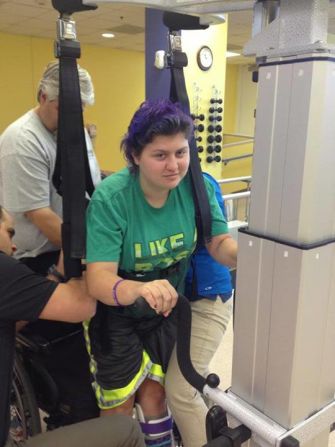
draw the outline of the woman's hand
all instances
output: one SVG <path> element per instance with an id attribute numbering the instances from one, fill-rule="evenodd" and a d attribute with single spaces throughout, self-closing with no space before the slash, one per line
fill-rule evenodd
<path id="1" fill-rule="evenodd" d="M 118 276 L 118 263 L 112 262 L 97 262 L 87 264 L 87 280 L 89 292 L 94 298 L 108 305 L 116 306 L 114 305 L 128 306 L 133 304 L 139 297 L 143 297 L 150 307 L 164 316 L 168 316 L 175 305 L 178 297 L 178 294 L 174 287 L 165 279 L 161 279 L 148 282 L 142 282 L 134 280 L 129 280 Z M 117 295 L 117 303 L 113 296 Z M 118 283 L 116 288 L 113 293 L 116 283 Z"/>
<path id="2" fill-rule="evenodd" d="M 175 306 L 178 298 L 178 294 L 174 287 L 170 284 L 168 280 L 163 279 L 143 283 L 139 283 L 138 296 L 142 297 L 147 301 L 151 308 L 155 310 L 158 314 L 162 314 L 163 316 L 167 317 Z"/>

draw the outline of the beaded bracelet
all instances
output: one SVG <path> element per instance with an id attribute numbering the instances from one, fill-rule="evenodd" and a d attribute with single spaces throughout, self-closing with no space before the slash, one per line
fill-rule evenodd
<path id="1" fill-rule="evenodd" d="M 124 281 L 124 279 L 119 279 L 114 285 L 112 290 L 112 294 L 114 302 L 116 306 L 122 306 L 122 305 L 119 301 L 117 295 L 117 288 L 120 283 Z"/>

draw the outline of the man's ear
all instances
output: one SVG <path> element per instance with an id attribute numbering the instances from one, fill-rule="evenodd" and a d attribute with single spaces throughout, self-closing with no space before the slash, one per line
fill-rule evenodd
<path id="1" fill-rule="evenodd" d="M 47 97 L 46 93 L 41 92 L 39 96 L 39 103 L 41 104 L 43 104 L 47 101 Z"/>

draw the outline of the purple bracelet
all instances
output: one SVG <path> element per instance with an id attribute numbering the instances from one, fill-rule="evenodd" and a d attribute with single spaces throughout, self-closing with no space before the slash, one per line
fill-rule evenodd
<path id="1" fill-rule="evenodd" d="M 116 306 L 122 306 L 119 301 L 117 297 L 117 288 L 120 283 L 124 281 L 124 279 L 119 279 L 114 285 L 112 290 L 112 294 L 114 302 Z"/>

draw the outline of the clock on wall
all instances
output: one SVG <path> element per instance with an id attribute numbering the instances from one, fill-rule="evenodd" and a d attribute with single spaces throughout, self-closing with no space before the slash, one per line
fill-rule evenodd
<path id="1" fill-rule="evenodd" d="M 210 69 L 213 63 L 213 54 L 211 49 L 207 46 L 202 46 L 199 50 L 197 54 L 197 61 L 198 65 L 201 70 L 206 71 Z"/>

